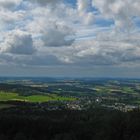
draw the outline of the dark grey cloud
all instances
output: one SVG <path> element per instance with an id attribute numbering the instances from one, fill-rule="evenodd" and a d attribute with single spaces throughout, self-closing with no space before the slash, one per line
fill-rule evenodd
<path id="1" fill-rule="evenodd" d="M 34 2 L 42 5 L 43 6 L 48 4 L 55 5 L 63 1 L 64 0 L 31 0 L 29 1 Z"/>
<path id="2" fill-rule="evenodd" d="M 13 54 L 26 55 L 30 55 L 34 53 L 35 51 L 35 47 L 34 49 L 33 43 L 32 36 L 29 34 L 25 32 L 18 30 L 14 30 L 16 31 L 13 31 L 7 34 L 6 35 L 4 40 L 1 44 L 0 49 L 1 53 L 9 53 Z"/>
<path id="3" fill-rule="evenodd" d="M 19 6 L 22 1 L 23 0 L 0 0 L 0 8 L 11 9 L 13 9 L 17 7 L 15 6 Z"/>
<path id="4" fill-rule="evenodd" d="M 54 25 L 51 25 L 51 27 L 49 27 L 45 30 L 43 34 L 42 39 L 44 43 L 44 46 L 49 47 L 56 47 L 69 46 L 73 44 L 71 43 L 73 43 L 75 39 L 74 38 L 75 34 L 73 30 L 72 32 L 72 29 L 64 25 L 60 25 L 55 23 Z"/>

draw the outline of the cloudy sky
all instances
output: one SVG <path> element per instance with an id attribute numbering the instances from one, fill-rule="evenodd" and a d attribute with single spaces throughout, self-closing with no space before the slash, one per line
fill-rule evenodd
<path id="1" fill-rule="evenodd" d="M 140 77 L 140 4 L 140 0 L 0 0 L 0 75 L 3 76 L 76 76 L 87 77 L 91 76 L 94 77 Z"/>

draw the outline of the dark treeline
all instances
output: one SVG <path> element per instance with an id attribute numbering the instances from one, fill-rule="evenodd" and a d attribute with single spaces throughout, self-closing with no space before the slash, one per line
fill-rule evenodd
<path id="1" fill-rule="evenodd" d="M 140 111 L 136 110 L 132 112 L 123 113 L 123 112 L 116 111 L 104 109 L 90 109 L 86 111 L 73 111 L 69 110 L 49 111 L 37 110 L 33 110 L 29 107 L 23 107 L 21 108 L 14 108 L 2 110 L 0 112 L 0 140 L 140 140 Z"/>
<path id="2" fill-rule="evenodd" d="M 0 91 L 5 92 L 10 92 L 8 93 L 13 92 L 18 93 L 20 95 L 24 96 L 35 95 L 39 95 L 37 94 L 42 95 L 43 95 L 47 93 L 51 93 L 52 92 L 47 89 L 48 88 L 43 87 L 45 88 L 35 87 L 33 87 L 20 84 L 14 84 L 0 83 Z"/>

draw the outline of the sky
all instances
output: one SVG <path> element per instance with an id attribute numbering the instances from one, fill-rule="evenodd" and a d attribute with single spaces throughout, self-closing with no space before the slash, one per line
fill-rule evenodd
<path id="1" fill-rule="evenodd" d="M 140 78 L 140 7 L 139 9 L 140 0 L 0 0 L 0 76 L 41 76 L 74 77 L 135 77 Z"/>

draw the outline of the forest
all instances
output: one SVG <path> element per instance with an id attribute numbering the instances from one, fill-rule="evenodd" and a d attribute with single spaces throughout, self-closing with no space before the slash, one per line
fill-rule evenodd
<path id="1" fill-rule="evenodd" d="M 85 111 L 69 110 L 62 110 L 48 111 L 33 109 L 28 106 L 23 106 L 25 107 L 20 107 L 8 109 L 4 109 L 0 111 L 0 140 L 140 140 L 140 110 L 135 110 L 131 112 L 122 112 L 114 110 L 111 110 L 103 108 L 92 108 Z"/>

